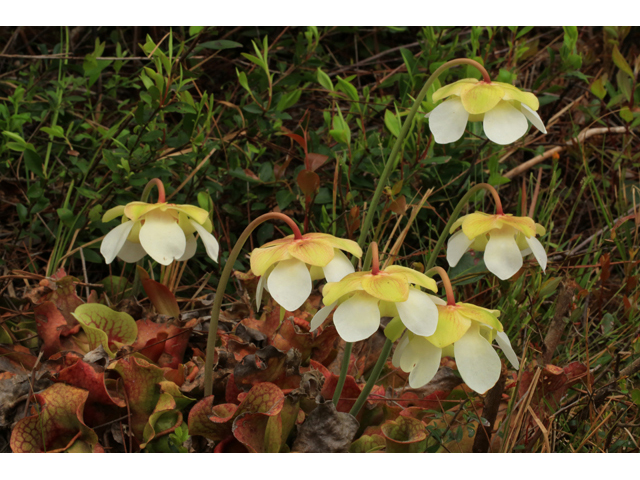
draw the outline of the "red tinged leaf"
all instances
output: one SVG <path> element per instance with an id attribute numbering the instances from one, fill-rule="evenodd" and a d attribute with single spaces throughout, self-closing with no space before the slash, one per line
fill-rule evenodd
<path id="1" fill-rule="evenodd" d="M 386 441 L 386 451 L 390 453 L 421 453 L 425 451 L 426 447 L 426 429 L 424 424 L 419 420 L 409 417 L 400 416 L 394 421 L 387 421 L 381 426 L 382 433 Z"/>
<path id="2" fill-rule="evenodd" d="M 176 318 L 180 318 L 180 310 L 176 299 L 173 293 L 164 285 L 151 279 L 148 274 L 143 268 L 138 266 L 137 269 L 143 287 L 147 295 L 159 314 L 166 315 Z"/>
<path id="3" fill-rule="evenodd" d="M 297 181 L 298 185 L 303 193 L 308 197 L 313 196 L 320 186 L 320 177 L 314 172 L 310 170 L 305 170 L 300 171 L 297 177 Z"/>
<path id="4" fill-rule="evenodd" d="M 307 144 L 305 139 L 301 136 L 297 134 L 293 133 L 285 133 L 284 136 L 286 136 L 292 139 L 298 143 L 303 149 L 305 151 L 305 155 L 306 155 L 307 149 Z"/>
<path id="5" fill-rule="evenodd" d="M 182 329 L 175 325 L 166 323 L 159 324 L 148 320 L 138 320 L 136 323 L 138 334 L 136 340 L 131 347 L 137 352 L 140 353 L 161 367 L 178 368 L 183 359 L 184 353 L 187 347 L 190 334 L 190 330 Z"/>
<path id="6" fill-rule="evenodd" d="M 328 326 L 313 332 L 309 332 L 309 322 L 292 317 L 287 317 L 283 322 L 273 339 L 273 345 L 277 348 L 284 351 L 294 348 L 300 352 L 303 364 L 310 358 L 321 363 L 330 353 L 336 338 L 339 336 L 334 326 Z"/>
<path id="7" fill-rule="evenodd" d="M 36 327 L 38 334 L 43 341 L 43 358 L 47 358 L 63 349 L 63 343 L 65 338 L 75 334 L 80 330 L 80 326 L 75 318 L 73 318 L 73 324 L 70 324 L 61 311 L 53 301 L 45 301 L 34 309 L 36 323 Z M 73 342 L 65 342 L 65 349 L 73 349 Z"/>
<path id="8" fill-rule="evenodd" d="M 81 325 L 89 341 L 89 348 L 92 350 L 101 345 L 108 354 L 113 357 L 118 348 L 123 345 L 131 345 L 135 340 L 137 336 L 137 327 L 135 322 L 131 316 L 123 312 L 117 312 L 104 305 L 98 304 L 85 304 L 78 307 L 73 314 Z"/>
<path id="9" fill-rule="evenodd" d="M 67 276 L 63 268 L 61 268 L 51 277 L 41 280 L 38 287 L 34 288 L 25 295 L 34 305 L 39 305 L 50 300 L 59 309 L 66 320 L 69 327 L 73 327 L 77 323 L 71 314 L 80 305 L 84 302 L 76 295 L 76 286 L 78 281 L 75 277 Z"/>
<path id="10" fill-rule="evenodd" d="M 404 195 L 403 195 L 399 197 L 389 205 L 389 209 L 397 215 L 402 215 L 406 212 L 407 206 L 406 199 Z"/>
<path id="11" fill-rule="evenodd" d="M 349 453 L 366 453 L 378 451 L 383 450 L 386 446 L 386 441 L 384 436 L 377 434 L 370 435 L 363 435 L 351 444 L 349 448 Z"/>
<path id="12" fill-rule="evenodd" d="M 329 157 L 326 155 L 315 153 L 308 153 L 309 165 L 309 170 L 314 172 L 323 165 L 327 161 Z"/>
<path id="13" fill-rule="evenodd" d="M 30 372 L 35 366 L 38 358 L 31 354 L 29 350 L 19 345 L 14 345 L 10 346 L 6 345 L 0 345 L 0 371 L 7 372 L 14 374 L 25 374 Z"/>
<path id="14" fill-rule="evenodd" d="M 117 397 L 112 397 L 109 393 L 105 384 L 104 372 L 96 372 L 94 368 L 79 357 L 71 353 L 66 353 L 62 359 L 64 367 L 60 371 L 55 380 L 88 391 L 87 405 L 94 403 L 123 407 L 127 407 L 124 399 Z"/>
<path id="15" fill-rule="evenodd" d="M 10 442 L 11 449 L 17 453 L 80 451 L 100 451 L 97 434 L 85 424 L 83 418 L 84 406 L 89 394 L 87 391 L 63 384 L 58 382 L 41 393 L 33 396 L 35 403 L 32 407 L 31 415 L 18 421 L 13 429 Z"/>
<path id="16" fill-rule="evenodd" d="M 253 387 L 244 397 L 240 405 L 224 404 L 213 406 L 214 396 L 206 397 L 195 405 L 190 412 L 188 421 L 189 431 L 192 435 L 200 435 L 218 443 L 233 433 L 238 440 L 249 442 L 245 445 L 255 451 L 265 447 L 263 442 L 261 448 L 255 438 L 255 432 L 266 432 L 270 429 L 266 436 L 269 440 L 267 448 L 272 448 L 274 439 L 281 435 L 281 423 L 279 432 L 277 436 L 277 426 L 267 426 L 268 420 L 264 422 L 258 417 L 245 416 L 259 414 L 265 417 L 270 417 L 280 414 L 284 404 L 284 394 L 277 386 L 271 383 L 263 383 Z M 238 435 L 234 434 L 238 431 L 234 421 L 239 418 L 246 418 L 242 422 Z"/>

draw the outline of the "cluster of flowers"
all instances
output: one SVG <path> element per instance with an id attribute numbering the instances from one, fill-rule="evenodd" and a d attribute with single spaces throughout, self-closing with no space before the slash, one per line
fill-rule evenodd
<path id="1" fill-rule="evenodd" d="M 382 316 L 400 320 L 405 331 L 400 338 L 392 358 L 393 365 L 408 373 L 411 388 L 422 387 L 435 376 L 443 356 L 454 357 L 462 378 L 471 389 L 483 394 L 500 378 L 501 362 L 491 343 L 495 340 L 515 369 L 519 368 L 518 360 L 499 320 L 500 312 L 465 303 L 456 302 L 447 275 L 439 268 L 447 293 L 447 301 L 422 290 L 437 292 L 436 282 L 429 276 L 412 269 L 393 265 L 381 270 L 375 257 L 372 270 L 357 272 L 343 251 L 360 258 L 363 251 L 357 243 L 326 234 L 294 232 L 294 235 L 273 241 L 253 250 L 250 259 L 252 272 L 260 278 L 256 294 L 256 302 L 259 309 L 264 289 L 288 312 L 300 308 L 310 295 L 313 281 L 324 278 L 328 281 L 323 290 L 323 307 L 315 314 L 310 326 L 311 330 L 319 329 L 333 311 L 333 322 L 341 338 L 349 343 L 365 340 L 378 330 Z M 102 220 L 106 222 L 121 216 L 122 222 L 105 237 L 100 250 L 108 264 L 117 257 L 126 262 L 136 262 L 146 254 L 162 265 L 191 258 L 196 252 L 195 232 L 203 240 L 208 256 L 217 261 L 219 246 L 211 233 L 212 225 L 207 211 L 190 205 L 175 205 L 164 202 L 164 193 L 157 204 L 135 202 L 109 210 Z M 439 89 L 433 96 L 434 101 L 446 99 L 431 112 L 429 121 L 436 143 L 448 143 L 458 140 L 463 134 L 467 121 L 482 121 L 486 135 L 496 143 L 505 144 L 520 138 L 527 131 L 527 119 L 542 132 L 547 133 L 537 113 L 538 101 L 533 94 L 522 92 L 511 85 L 466 79 Z M 453 224 L 446 257 L 450 266 L 455 266 L 467 250 L 483 251 L 487 269 L 503 280 L 510 278 L 523 266 L 523 257 L 533 254 L 542 268 L 546 268 L 546 253 L 536 236 L 545 234 L 544 228 L 529 218 L 504 214 L 497 198 L 497 213 L 493 215 L 477 212 L 462 217 Z"/>

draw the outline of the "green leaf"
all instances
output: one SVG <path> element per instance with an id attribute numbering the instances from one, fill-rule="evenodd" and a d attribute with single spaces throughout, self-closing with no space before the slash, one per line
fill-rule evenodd
<path id="1" fill-rule="evenodd" d="M 133 318 L 129 315 L 123 312 L 117 312 L 104 305 L 93 303 L 80 305 L 72 314 L 79 322 L 88 338 L 90 347 L 92 350 L 102 345 L 105 351 L 113 358 L 120 345 L 130 345 L 135 342 L 137 335 L 137 327 Z"/>
<path id="2" fill-rule="evenodd" d="M 400 122 L 398 118 L 390 110 L 386 110 L 384 120 L 386 126 L 392 134 L 396 137 L 398 137 L 400 133 Z"/>
<path id="3" fill-rule="evenodd" d="M 60 219 L 68 228 L 72 228 L 74 225 L 76 217 L 70 209 L 62 207 L 64 208 L 57 208 L 57 212 Z"/>
<path id="4" fill-rule="evenodd" d="M 54 137 L 61 138 L 65 138 L 64 132 L 63 128 L 59 125 L 57 125 L 53 127 L 42 127 L 41 130 L 50 135 Z"/>
<path id="5" fill-rule="evenodd" d="M 332 82 L 331 81 L 329 76 L 318 67 L 317 72 L 317 79 L 320 84 L 326 89 L 332 91 L 334 91 L 334 87 Z"/>
<path id="6" fill-rule="evenodd" d="M 628 74 L 632 78 L 634 78 L 633 70 L 631 68 L 624 57 L 620 52 L 617 46 L 614 46 L 612 54 L 613 61 L 618 68 Z"/>
<path id="7" fill-rule="evenodd" d="M 253 93 L 249 87 L 247 78 L 246 73 L 237 69 L 236 70 L 237 74 L 240 85 L 248 92 L 251 94 Z"/>
<path id="8" fill-rule="evenodd" d="M 633 401 L 636 405 L 640 406 L 640 389 L 633 389 L 630 393 Z"/>
<path id="9" fill-rule="evenodd" d="M 43 165 L 43 161 L 39 154 L 36 151 L 29 149 L 24 150 L 25 163 L 28 169 L 40 178 L 43 178 L 44 176 L 42 165 Z"/>
<path id="10" fill-rule="evenodd" d="M 590 89 L 591 93 L 601 100 L 606 96 L 607 92 L 605 86 L 606 78 L 603 76 L 601 76 L 592 83 Z"/>
<path id="11" fill-rule="evenodd" d="M 290 92 L 283 95 L 276 106 L 276 110 L 283 111 L 289 108 L 297 103 L 302 93 L 302 88 L 297 88 Z"/>
<path id="12" fill-rule="evenodd" d="M 209 41 L 201 43 L 193 50 L 198 51 L 203 49 L 220 50 L 237 48 L 241 48 L 243 45 L 237 42 L 232 41 L 228 40 L 221 39 L 219 40 Z"/>
<path id="13" fill-rule="evenodd" d="M 359 101 L 357 90 L 355 87 L 345 80 L 339 77 L 336 77 L 338 82 L 337 89 L 345 93 L 349 99 L 355 102 Z"/>
<path id="14" fill-rule="evenodd" d="M 276 199 L 278 206 L 281 211 L 287 208 L 291 202 L 295 199 L 295 195 L 287 189 L 281 189 L 276 192 Z"/>

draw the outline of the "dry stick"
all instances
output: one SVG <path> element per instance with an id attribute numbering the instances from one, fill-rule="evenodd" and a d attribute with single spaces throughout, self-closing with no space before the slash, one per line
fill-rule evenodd
<path id="1" fill-rule="evenodd" d="M 500 376 L 496 384 L 490 389 L 485 398 L 482 416 L 488 423 L 487 427 L 480 422 L 477 429 L 472 450 L 473 453 L 488 453 L 490 449 L 491 438 L 494 429 L 499 408 L 506 381 L 506 369 L 503 363 L 502 366 Z"/>
<path id="2" fill-rule="evenodd" d="M 546 160 L 556 154 L 575 144 L 576 142 L 581 143 L 585 141 L 593 136 L 607 133 L 620 134 L 628 132 L 628 127 L 604 127 L 602 128 L 594 128 L 583 131 L 576 137 L 566 142 L 565 146 L 558 146 L 551 149 L 542 154 L 535 157 L 523 163 L 506 173 L 504 176 L 510 179 L 528 170 L 534 166 Z"/>
<path id="3" fill-rule="evenodd" d="M 564 317 L 571 306 L 574 294 L 573 289 L 564 280 L 560 286 L 560 290 L 556 304 L 553 318 L 546 336 L 544 340 L 543 351 L 540 360 L 542 364 L 549 364 L 560 341 L 565 328 L 565 322 Z"/>

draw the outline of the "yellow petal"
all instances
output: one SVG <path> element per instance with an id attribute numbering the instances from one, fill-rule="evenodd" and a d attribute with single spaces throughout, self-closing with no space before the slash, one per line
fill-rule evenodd
<path id="1" fill-rule="evenodd" d="M 526 237 L 530 237 L 535 236 L 536 230 L 535 222 L 529 217 L 517 217 L 510 215 L 498 216 L 502 223 L 510 226 L 523 233 Z"/>
<path id="2" fill-rule="evenodd" d="M 287 247 L 290 255 L 309 265 L 324 267 L 334 258 L 334 249 L 332 245 L 319 239 L 302 238 L 289 243 Z"/>
<path id="3" fill-rule="evenodd" d="M 426 275 L 415 270 L 407 267 L 392 265 L 383 270 L 384 272 L 391 273 L 401 273 L 406 276 L 409 283 L 421 286 L 432 291 L 437 292 L 437 283 L 431 278 Z"/>
<path id="4" fill-rule="evenodd" d="M 361 258 L 363 252 L 360 246 L 355 242 L 351 240 L 339 238 L 328 234 L 320 233 L 309 233 L 304 235 L 303 234 L 303 238 L 320 239 L 330 244 L 335 248 L 348 252 L 352 254 L 358 258 Z"/>
<path id="5" fill-rule="evenodd" d="M 480 212 L 476 212 L 466 216 L 464 221 L 462 224 L 462 230 L 469 239 L 473 239 L 490 231 L 496 228 L 501 228 L 502 224 L 496 215 L 490 215 Z"/>
<path id="6" fill-rule="evenodd" d="M 464 303 L 458 303 L 458 313 L 463 316 L 471 320 L 473 320 L 489 326 L 499 331 L 503 331 L 503 326 L 496 317 L 500 315 L 500 311 L 486 309 L 472 304 Z"/>
<path id="7" fill-rule="evenodd" d="M 280 245 L 287 244 L 291 243 L 294 239 L 294 235 L 293 234 L 285 237 L 273 240 L 262 245 L 262 248 L 265 248 Z"/>
<path id="8" fill-rule="evenodd" d="M 503 100 L 508 101 L 513 100 L 524 104 L 531 108 L 532 110 L 537 111 L 539 108 L 539 102 L 536 96 L 532 93 L 528 92 L 524 92 L 512 85 L 500 82 L 492 82 L 492 84 L 499 85 L 504 91 L 504 95 Z"/>
<path id="9" fill-rule="evenodd" d="M 407 278 L 404 274 L 380 272 L 378 275 L 369 274 L 364 276 L 362 282 L 363 289 L 372 296 L 381 300 L 393 302 L 403 302 L 407 300 L 409 295 L 409 284 Z"/>
<path id="10" fill-rule="evenodd" d="M 465 219 L 468 215 L 464 215 L 464 216 L 458 218 L 451 227 L 449 233 L 451 234 L 455 232 L 463 223 Z"/>
<path id="11" fill-rule="evenodd" d="M 538 236 L 542 236 L 546 234 L 546 231 L 545 227 L 540 224 L 536 223 L 535 226 L 536 233 Z"/>
<path id="12" fill-rule="evenodd" d="M 432 344 L 440 348 L 447 347 L 460 339 L 467 331 L 471 325 L 472 321 L 458 313 L 458 306 L 443 305 L 437 305 L 439 315 L 438 322 L 435 333 L 427 338 Z"/>
<path id="13" fill-rule="evenodd" d="M 102 222 L 106 223 L 120 216 L 124 215 L 125 206 L 117 206 L 109 210 L 103 215 Z"/>
<path id="14" fill-rule="evenodd" d="M 168 210 L 175 210 L 185 214 L 195 221 L 201 225 L 205 223 L 209 215 L 207 211 L 199 207 L 194 206 L 190 205 L 168 205 Z"/>
<path id="15" fill-rule="evenodd" d="M 137 202 L 132 202 L 126 205 L 124 212 L 127 217 L 132 220 L 136 220 L 141 217 L 145 215 L 151 211 L 161 207 L 167 204 L 151 204 L 143 202 L 135 201 Z"/>
<path id="16" fill-rule="evenodd" d="M 442 87 L 435 92 L 432 97 L 432 101 L 435 102 L 453 95 L 461 96 L 462 93 L 472 88 L 473 88 L 474 84 L 478 83 L 478 80 L 473 78 L 466 78 L 453 83 Z"/>
<path id="17" fill-rule="evenodd" d="M 473 242 L 470 247 L 472 249 L 476 251 L 484 251 L 486 248 L 489 239 L 487 235 L 485 234 L 486 235 L 481 235 L 477 237 L 473 240 Z"/>
<path id="18" fill-rule="evenodd" d="M 142 225 L 141 221 L 136 221 L 127 238 L 128 241 L 131 242 L 136 243 L 140 243 L 139 236 Z"/>
<path id="19" fill-rule="evenodd" d="M 264 274 L 270 266 L 279 261 L 290 259 L 292 258 L 288 251 L 288 244 L 270 248 L 257 248 L 252 251 L 250 258 L 251 269 L 256 276 L 260 276 Z"/>
<path id="20" fill-rule="evenodd" d="M 382 317 L 398 317 L 398 311 L 394 302 L 380 301 L 379 305 L 379 309 Z"/>
<path id="21" fill-rule="evenodd" d="M 190 222 L 188 217 L 185 213 L 179 212 L 178 225 L 179 223 L 180 228 L 184 231 L 186 236 L 195 233 L 195 229 Z"/>
<path id="22" fill-rule="evenodd" d="M 500 101 L 504 95 L 504 90 L 497 85 L 481 83 L 462 93 L 461 99 L 466 111 L 473 115 L 485 113 L 494 108 Z"/>
<path id="23" fill-rule="evenodd" d="M 329 305 L 339 300 L 340 298 L 349 293 L 358 290 L 363 290 L 362 279 L 371 272 L 356 272 L 346 276 L 339 282 L 327 283 L 323 289 L 323 302 L 325 305 Z"/>

